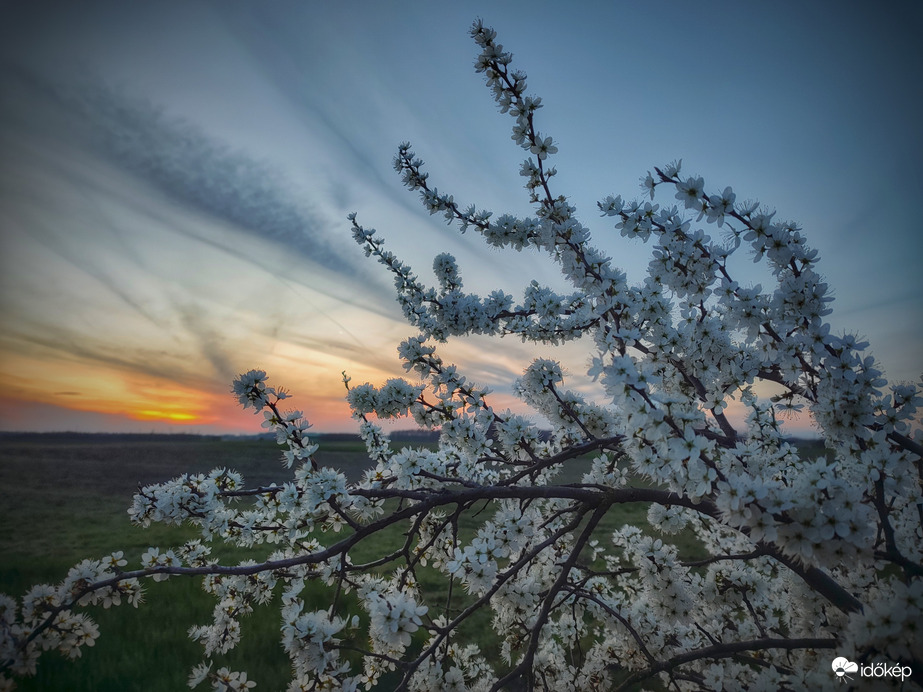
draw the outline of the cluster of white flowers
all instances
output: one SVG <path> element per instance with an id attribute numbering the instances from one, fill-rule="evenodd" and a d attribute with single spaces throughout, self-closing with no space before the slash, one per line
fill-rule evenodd
<path id="1" fill-rule="evenodd" d="M 310 677 L 314 675 L 329 675 L 343 672 L 342 665 L 339 661 L 338 650 L 329 646 L 337 641 L 335 637 L 346 625 L 345 621 L 324 611 L 303 612 L 304 604 L 297 598 L 293 598 L 283 609 L 282 644 L 295 666 L 296 677 Z"/>
<path id="2" fill-rule="evenodd" d="M 99 635 L 97 624 L 85 613 L 75 611 L 76 607 L 99 606 L 105 609 L 120 605 L 123 600 L 136 608 L 142 599 L 142 590 L 137 579 L 123 573 L 122 568 L 128 564 L 119 550 L 100 560 L 84 560 L 69 571 L 65 579 L 58 584 L 40 584 L 33 587 L 23 596 L 19 604 L 11 597 L 0 593 L 0 659 L 5 669 L 17 676 L 34 675 L 39 656 L 43 651 L 56 650 L 69 659 L 80 658 L 84 646 L 92 647 Z M 4 676 L 0 676 L 0 690 L 10 680 Z"/>
<path id="3" fill-rule="evenodd" d="M 648 172 L 641 186 L 649 201 L 607 197 L 598 208 L 620 233 L 654 245 L 647 279 L 636 286 L 596 247 L 564 196 L 552 194 L 554 140 L 535 128 L 541 100 L 526 95 L 526 80 L 490 29 L 477 22 L 471 32 L 481 51 L 476 63 L 502 112 L 513 117 L 512 139 L 530 155 L 520 169 L 536 211 L 529 219 L 464 208 L 432 185 L 409 144 L 401 144 L 394 166 L 430 212 L 481 234 L 489 245 L 546 252 L 574 289 L 565 295 L 532 281 L 518 304 L 503 291 L 467 293 L 455 258 L 439 253 L 433 263 L 436 285 L 430 288 L 351 215 L 354 239 L 393 274 L 399 303 L 417 333 L 397 349 L 406 371 L 417 379 L 353 385 L 344 373 L 347 397 L 371 462 L 357 482 L 317 463 L 303 413 L 278 408 L 288 394 L 267 384 L 266 372 L 254 370 L 237 377 L 232 393 L 275 433 L 291 476 L 280 484 L 248 489 L 239 474 L 221 468 L 140 489 L 129 512 L 134 522 L 192 523 L 203 537 L 171 549 L 149 548 L 133 572 L 121 554 L 79 564 L 59 586 L 36 586 L 19 602 L 0 596 L 0 675 L 29 675 L 42 651 L 55 648 L 72 657 L 97 637 L 95 624 L 76 608 L 139 601 L 139 579 L 201 574 L 216 600 L 212 621 L 189 631 L 207 657 L 190 675 L 190 686 L 209 680 L 215 690 L 249 690 L 246 673 L 211 669 L 211 655 L 233 649 L 240 637 L 239 619 L 281 591 L 281 643 L 293 663 L 290 690 L 373 689 L 391 674 L 401 690 L 497 690 L 520 683 L 531 689 L 622 690 L 659 676 L 671 689 L 797 689 L 826 684 L 833 652 L 923 668 L 923 437 L 919 425 L 920 390 L 910 385 L 887 387 L 864 345 L 849 335 L 834 336 L 825 320 L 832 300 L 799 227 L 754 202 L 739 202 L 730 186 L 710 192 L 703 177 L 681 175 L 681 161 Z M 543 432 L 526 416 L 492 408 L 488 389 L 474 383 L 436 353 L 439 342 L 466 334 L 509 335 L 546 345 L 588 336 L 590 376 L 601 382 L 607 400 L 593 401 L 564 387 L 564 369 L 552 359 L 536 359 L 513 386 L 517 395 L 551 427 Z M 812 416 L 827 445 L 823 456 L 810 458 L 784 439 L 777 415 L 802 410 Z M 395 448 L 374 420 L 405 416 L 439 435 L 439 447 Z M 266 562 L 222 565 L 210 557 L 209 540 L 249 547 L 268 542 L 278 547 Z M 775 286 L 745 286 L 732 273 L 731 257 L 743 248 L 768 265 Z M 364 565 L 351 561 L 352 548 L 394 527 L 406 536 L 401 546 Z M 604 529 L 607 515 L 622 504 L 641 507 L 644 525 Z M 331 590 L 329 610 L 306 610 L 303 594 L 309 582 Z M 491 637 L 465 635 L 478 611 L 490 611 Z M 743 428 L 735 429 L 726 412 L 735 398 L 749 411 Z M 436 600 L 420 583 L 435 574 L 449 586 Z M 360 614 L 341 611 L 346 593 L 358 595 Z M 770 401 L 758 396 L 764 382 L 777 392 Z M 695 556 L 678 546 L 698 545 Z"/>
<path id="4" fill-rule="evenodd" d="M 256 686 L 255 681 L 249 680 L 246 672 L 232 671 L 226 667 L 222 667 L 211 673 L 211 663 L 202 663 L 194 668 L 189 677 L 189 687 L 196 687 L 207 679 L 211 682 L 213 692 L 246 692 Z"/>

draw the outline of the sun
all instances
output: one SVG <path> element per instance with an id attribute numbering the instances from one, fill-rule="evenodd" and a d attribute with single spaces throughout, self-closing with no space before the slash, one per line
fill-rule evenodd
<path id="1" fill-rule="evenodd" d="M 200 420 L 200 416 L 192 413 L 173 411 L 165 411 L 145 409 L 133 412 L 132 417 L 141 420 L 163 420 L 175 422 L 194 422 Z"/>

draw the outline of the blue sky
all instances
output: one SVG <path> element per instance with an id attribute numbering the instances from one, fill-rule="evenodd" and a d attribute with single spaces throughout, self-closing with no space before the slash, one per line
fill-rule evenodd
<path id="1" fill-rule="evenodd" d="M 639 197 L 638 179 L 654 166 L 682 157 L 684 171 L 703 175 L 710 190 L 732 185 L 740 199 L 757 199 L 801 223 L 836 297 L 833 328 L 862 334 L 892 381 L 917 381 L 923 368 L 923 253 L 916 207 L 923 198 L 921 108 L 923 14 L 914 3 L 801 3 L 301 2 L 32 3 L 6 7 L 0 40 L 0 371 L 7 385 L 0 399 L 0 429 L 67 430 L 255 430 L 256 420 L 237 411 L 227 389 L 235 372 L 259 366 L 296 394 L 295 402 L 321 430 L 350 430 L 339 373 L 346 369 L 356 382 L 378 382 L 403 373 L 394 349 L 413 330 L 402 321 L 387 274 L 351 241 L 346 214 L 353 210 L 425 279 L 438 252 L 456 254 L 469 290 L 503 289 L 518 296 L 531 277 L 564 287 L 541 256 L 493 251 L 428 215 L 390 167 L 398 143 L 410 139 L 439 189 L 497 212 L 530 213 L 518 168 L 524 153 L 509 139 L 511 120 L 498 112 L 472 63 L 477 52 L 467 29 L 477 15 L 494 28 L 544 103 L 539 128 L 558 143 L 556 190 L 574 201 L 596 239 L 635 280 L 642 278 L 648 255 L 644 245 L 624 242 L 595 212 L 595 202 L 609 194 Z M 579 347 L 555 352 L 505 340 L 488 352 L 484 340 L 468 339 L 446 345 L 442 352 L 476 381 L 493 386 L 500 406 L 514 405 L 508 386 L 534 354 L 560 356 L 569 365 L 571 385 L 589 390 Z M 739 271 L 767 285 L 744 261 Z"/>

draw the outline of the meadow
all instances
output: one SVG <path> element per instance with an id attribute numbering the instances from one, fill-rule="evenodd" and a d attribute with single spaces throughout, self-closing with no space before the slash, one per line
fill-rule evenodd
<path id="1" fill-rule="evenodd" d="M 156 525 L 146 529 L 131 525 L 127 512 L 133 492 L 141 485 L 165 480 L 186 472 L 206 472 L 218 466 L 241 471 L 248 486 L 284 481 L 288 473 L 280 463 L 280 450 L 272 440 L 234 440 L 189 436 L 59 435 L 3 435 L 0 443 L 0 592 L 17 597 L 34 584 L 60 581 L 70 567 L 86 557 L 98 557 L 122 549 L 131 566 L 138 566 L 141 554 L 148 546 L 171 547 L 197 535 L 194 528 Z M 189 669 L 201 660 L 201 647 L 185 635 L 190 626 L 207 623 L 215 600 L 201 590 L 201 580 L 175 577 L 162 583 L 146 582 L 145 599 L 137 610 L 125 605 L 110 610 L 88 609 L 100 627 L 101 638 L 76 661 L 67 661 L 54 652 L 42 655 L 37 676 L 20 682 L 23 691 L 122 692 L 134 690 L 150 692 L 185 689 Z M 283 690 L 289 679 L 288 660 L 279 644 L 279 617 L 277 604 L 260 608 L 242 620 L 243 637 L 239 648 L 216 660 L 216 664 L 247 671 L 260 690 Z M 318 462 L 341 469 L 349 478 L 357 478 L 369 461 L 359 440 L 334 439 L 322 442 Z M 396 527 L 359 546 L 353 561 L 363 561 L 401 545 L 404 527 Z M 645 525 L 646 505 L 613 507 L 599 530 L 601 537 L 624 523 Z M 272 552 L 268 546 L 252 552 L 215 545 L 215 552 L 224 564 L 235 564 L 243 558 L 260 559 Z M 421 589 L 438 603 L 447 592 L 447 582 L 438 572 L 421 572 Z M 467 622 L 464 632 L 490 644 L 493 637 L 487 611 Z M 326 592 L 319 587 L 304 598 L 318 609 L 330 604 Z M 679 538 L 687 557 L 695 557 L 697 549 L 694 538 Z M 462 527 L 469 536 L 487 516 L 469 519 Z M 586 464 L 579 460 L 569 472 L 575 481 Z M 381 689 L 389 689 L 394 681 L 384 681 Z"/>

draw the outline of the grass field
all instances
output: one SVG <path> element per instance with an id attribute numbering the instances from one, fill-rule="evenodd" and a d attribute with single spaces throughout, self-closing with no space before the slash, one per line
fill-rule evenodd
<path id="1" fill-rule="evenodd" d="M 203 438 L 138 438 L 87 436 L 4 440 L 0 450 L 0 491 L 5 499 L 0 509 L 0 591 L 16 596 L 35 583 L 61 580 L 70 566 L 87 557 L 99 557 L 119 549 L 138 567 L 141 553 L 150 545 L 169 547 L 193 536 L 193 529 L 159 526 L 143 529 L 130 525 L 127 510 L 136 486 L 167 479 L 186 471 L 206 471 L 217 466 L 235 467 L 258 483 L 282 476 L 276 446 L 271 442 L 227 442 Z M 201 659 L 201 648 L 184 634 L 190 626 L 207 622 L 214 600 L 202 591 L 199 580 L 175 579 L 160 583 L 147 582 L 145 602 L 136 611 L 127 605 L 107 611 L 92 609 L 102 633 L 95 647 L 85 650 L 82 658 L 72 664 L 54 653 L 42 656 L 36 677 L 20 683 L 22 690 L 123 691 L 127 690 L 183 690 L 189 668 Z M 278 614 L 268 609 L 244 621 L 245 640 L 238 654 L 248 665 L 248 671 L 266 684 L 261 689 L 284 689 L 288 663 L 278 644 Z"/>
<path id="2" fill-rule="evenodd" d="M 171 547 L 195 535 L 194 529 L 159 526 L 143 529 L 130 525 L 126 510 L 138 485 L 165 480 L 185 472 L 204 472 L 218 466 L 240 470 L 249 486 L 286 480 L 287 472 L 279 462 L 279 449 L 271 440 L 223 441 L 219 439 L 173 436 L 0 436 L 0 591 L 17 597 L 35 583 L 60 581 L 70 567 L 86 557 L 98 557 L 122 549 L 131 566 L 138 566 L 141 554 L 147 546 Z M 207 623 L 215 600 L 201 591 L 200 580 L 176 578 L 160 583 L 146 582 L 146 598 L 137 611 L 126 605 L 110 610 L 90 609 L 100 626 L 100 639 L 76 662 L 65 661 L 55 653 L 43 654 L 36 677 L 22 681 L 19 688 L 26 691 L 121 692 L 132 690 L 151 692 L 184 689 L 189 669 L 201 660 L 201 647 L 185 635 L 190 626 Z M 284 689 L 289 678 L 288 661 L 279 644 L 279 616 L 275 603 L 244 619 L 242 645 L 215 663 L 245 670 L 262 691 Z M 358 442 L 335 441 L 324 443 L 319 454 L 320 463 L 340 468 L 349 477 L 358 477 L 368 460 Z M 646 506 L 613 507 L 598 531 L 603 535 L 626 523 L 645 524 Z M 361 543 L 357 562 L 401 544 L 403 526 L 375 538 L 373 547 Z M 448 592 L 444 578 L 434 572 L 421 574 L 421 587 L 428 596 L 440 599 Z M 483 612 L 466 624 L 466 633 L 490 642 L 489 613 Z M 256 554 L 225 548 L 219 553 L 223 564 L 234 564 L 244 557 L 258 559 L 270 553 L 268 546 Z M 325 591 L 318 590 L 305 600 L 317 599 L 316 607 L 327 606 Z M 487 516 L 468 522 L 469 532 Z M 684 548 L 695 551 L 695 544 L 689 541 Z"/>

